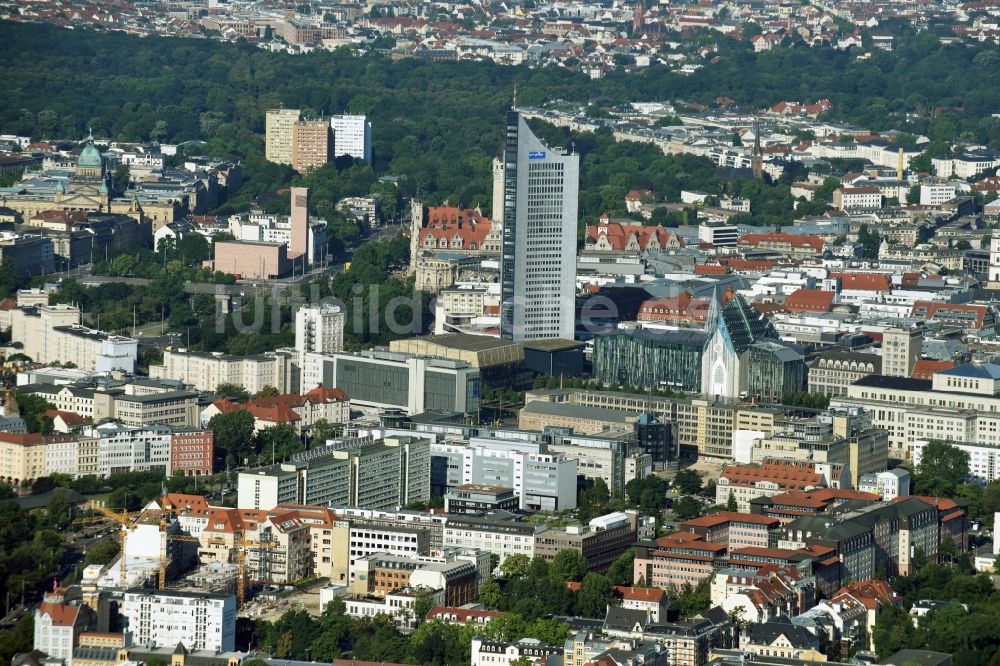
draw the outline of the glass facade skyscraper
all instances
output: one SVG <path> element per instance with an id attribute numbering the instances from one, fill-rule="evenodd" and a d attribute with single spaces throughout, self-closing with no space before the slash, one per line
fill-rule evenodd
<path id="1" fill-rule="evenodd" d="M 507 114 L 503 162 L 503 227 L 501 261 L 501 337 L 516 341 L 558 338 L 573 339 L 575 327 L 576 238 L 579 176 L 579 157 L 574 154 L 550 149 L 535 136 L 517 111 L 512 109 Z"/>

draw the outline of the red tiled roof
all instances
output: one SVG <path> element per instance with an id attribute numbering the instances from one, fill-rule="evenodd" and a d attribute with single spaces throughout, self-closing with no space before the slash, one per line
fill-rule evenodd
<path id="1" fill-rule="evenodd" d="M 726 511 L 721 511 L 712 514 L 691 519 L 682 522 L 681 525 L 687 527 L 710 527 L 732 522 L 737 522 L 750 523 L 760 525 L 772 525 L 779 522 L 777 519 L 760 515 Z"/>
<path id="2" fill-rule="evenodd" d="M 881 605 L 894 603 L 896 596 L 888 582 L 881 579 L 874 579 L 862 581 L 854 581 L 839 589 L 830 597 L 833 602 L 841 602 L 848 598 L 856 600 L 867 608 L 873 610 Z"/>
<path id="3" fill-rule="evenodd" d="M 660 225 L 651 226 L 608 221 L 606 215 L 598 225 L 587 225 L 586 232 L 586 241 L 588 245 L 597 243 L 603 236 L 614 251 L 624 251 L 631 239 L 635 239 L 640 249 L 647 249 L 653 239 L 657 240 L 655 247 L 663 248 L 667 246 L 673 236 Z M 683 242 L 677 239 L 678 243 L 683 247 Z"/>
<path id="4" fill-rule="evenodd" d="M 54 409 L 49 409 L 44 412 L 44 415 L 54 420 L 55 418 L 60 417 L 66 425 L 71 427 L 86 424 L 90 422 L 88 419 L 74 412 Z"/>
<path id="5" fill-rule="evenodd" d="M 887 276 L 882 274 L 850 273 L 835 273 L 830 276 L 840 279 L 841 285 L 841 290 L 857 290 L 866 291 L 889 292 L 892 290 Z"/>
<path id="6" fill-rule="evenodd" d="M 645 602 L 660 603 L 667 597 L 666 592 L 662 588 L 652 587 L 644 587 L 615 586 L 613 591 L 615 595 L 625 600 Z"/>
<path id="7" fill-rule="evenodd" d="M 16 307 L 16 301 L 11 298 L 4 298 L 0 303 L 0 311 L 10 311 Z"/>
<path id="8" fill-rule="evenodd" d="M 433 238 L 437 247 L 450 249 L 453 241 L 457 236 L 461 241 L 461 248 L 466 249 L 479 249 L 492 229 L 492 221 L 473 209 L 460 209 L 456 207 L 426 207 L 423 226 L 418 232 L 418 247 L 424 247 L 427 238 Z"/>
<path id="9" fill-rule="evenodd" d="M 912 378 L 917 379 L 931 380 L 934 373 L 955 367 L 954 361 L 937 361 L 929 359 L 919 359 L 916 363 L 912 374 Z"/>
<path id="10" fill-rule="evenodd" d="M 810 289 L 799 289 L 785 298 L 784 307 L 786 311 L 794 313 L 811 312 L 830 312 L 835 294 L 834 292 Z"/>
<path id="11" fill-rule="evenodd" d="M 790 234 L 786 232 L 770 232 L 765 234 L 745 234 L 738 239 L 738 245 L 757 246 L 762 244 L 775 245 L 786 245 L 790 248 L 809 248 L 818 253 L 822 253 L 825 243 L 819 236 Z"/>
<path id="12" fill-rule="evenodd" d="M 989 307 L 985 305 L 961 304 L 942 303 L 922 300 L 918 300 L 913 304 L 910 314 L 912 318 L 931 320 L 939 319 L 945 321 L 959 321 L 973 323 L 961 315 L 974 314 L 975 329 L 982 328 Z"/>
<path id="13" fill-rule="evenodd" d="M 76 623 L 79 611 L 79 607 L 65 604 L 43 602 L 39 607 L 40 614 L 50 616 L 53 626 L 70 627 Z"/>
<path id="14" fill-rule="evenodd" d="M 803 489 L 817 486 L 823 482 L 823 476 L 815 471 L 811 463 L 804 461 L 780 460 L 782 461 L 766 461 L 759 465 L 726 465 L 719 477 L 727 479 L 730 485 L 752 487 L 759 482 L 772 482 L 783 488 L 796 489 Z"/>
<path id="15" fill-rule="evenodd" d="M 340 388 L 326 388 L 321 384 L 301 395 L 312 402 L 321 402 L 325 403 L 334 402 L 343 402 L 349 399 L 347 395 Z"/>
<path id="16" fill-rule="evenodd" d="M 706 264 L 699 264 L 695 266 L 695 275 L 724 275 L 728 273 L 728 269 L 726 266 Z"/>

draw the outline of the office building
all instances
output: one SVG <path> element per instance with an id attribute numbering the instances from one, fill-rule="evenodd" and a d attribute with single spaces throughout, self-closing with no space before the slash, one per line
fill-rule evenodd
<path id="1" fill-rule="evenodd" d="M 476 549 L 494 554 L 500 558 L 498 566 L 510 555 L 524 555 L 530 559 L 534 557 L 535 539 L 536 534 L 549 529 L 543 524 L 517 520 L 515 516 L 503 513 L 499 513 L 489 516 L 450 516 L 443 529 L 443 543 L 445 547 Z"/>
<path id="2" fill-rule="evenodd" d="M 431 445 L 431 454 L 434 460 L 431 476 L 432 485 L 437 492 L 446 493 L 457 487 L 473 484 L 512 488 L 519 501 L 519 508 L 552 511 L 561 511 L 576 508 L 577 460 L 569 459 L 562 454 L 547 452 L 543 442 L 515 441 L 473 437 L 468 443 L 445 441 L 436 442 Z"/>
<path id="3" fill-rule="evenodd" d="M 849 386 L 863 377 L 882 374 L 882 356 L 872 353 L 846 352 L 820 352 L 808 370 L 808 392 L 821 394 L 833 397 L 846 395 Z"/>
<path id="4" fill-rule="evenodd" d="M 268 161 L 281 164 L 292 165 L 292 147 L 293 127 L 298 122 L 301 112 L 297 109 L 274 109 L 266 111 L 266 119 L 265 156 Z"/>
<path id="5" fill-rule="evenodd" d="M 195 428 L 173 428 L 171 434 L 171 441 L 170 462 L 168 474 L 172 476 L 178 474 L 186 476 L 197 476 L 210 475 L 213 470 L 214 442 L 214 433 L 210 430 L 203 430 Z"/>
<path id="6" fill-rule="evenodd" d="M 198 393 L 191 391 L 163 391 L 134 395 L 113 395 L 114 415 L 123 425 L 139 427 L 157 424 L 180 427 L 193 427 L 199 425 Z"/>
<path id="7" fill-rule="evenodd" d="M 512 109 L 507 114 L 504 150 L 504 203 L 501 262 L 501 337 L 517 341 L 552 338 L 573 339 L 575 331 L 576 246 L 579 173 L 579 156 L 550 149 L 536 138 L 520 114 Z"/>
<path id="8" fill-rule="evenodd" d="M 83 431 L 82 436 L 98 438 L 99 442 L 99 475 L 103 477 L 113 474 L 136 471 L 162 471 L 165 475 L 169 472 L 172 443 L 172 430 L 165 426 L 132 427 L 111 422 Z"/>
<path id="9" fill-rule="evenodd" d="M 333 130 L 325 119 L 312 119 L 296 121 L 292 127 L 292 137 L 291 160 L 292 168 L 301 173 L 323 166 L 334 158 L 334 146 L 335 140 Z"/>
<path id="10" fill-rule="evenodd" d="M 231 651 L 235 649 L 236 613 L 236 601 L 234 596 L 176 591 L 131 589 L 125 592 L 119 610 L 122 622 L 131 633 L 135 644 L 146 645 L 175 646 L 181 642 L 187 649 L 200 650 Z"/>
<path id="11" fill-rule="evenodd" d="M 352 405 L 380 409 L 400 409 L 411 415 L 427 411 L 436 411 L 474 414 L 479 410 L 480 388 L 480 372 L 466 362 L 375 350 L 355 353 L 339 353 L 330 355 L 314 353 L 303 354 L 302 375 L 325 386 L 339 388 L 350 397 Z"/>
<path id="12" fill-rule="evenodd" d="M 1000 400 L 1000 365 L 974 362 L 935 372 L 931 381 L 896 377 L 873 376 L 865 377 L 848 387 L 847 396 L 833 398 L 830 406 L 862 408 L 871 414 L 873 426 L 888 431 L 890 457 L 912 460 L 914 443 L 923 440 L 942 440 L 959 443 L 990 446 L 998 443 Z"/>
<path id="13" fill-rule="evenodd" d="M 330 125 L 333 129 L 335 148 L 334 154 L 337 158 L 346 155 L 363 160 L 367 163 L 372 165 L 372 129 L 371 122 L 363 115 L 335 115 L 330 118 Z"/>
<path id="14" fill-rule="evenodd" d="M 242 472 L 238 476 L 238 503 L 241 508 L 269 510 L 280 504 L 310 504 L 358 507 L 387 510 L 430 499 L 430 470 L 431 458 L 430 443 L 427 439 L 399 436 L 380 440 L 364 439 L 342 441 L 332 445 L 296 454 L 291 461 Z"/>
<path id="15" fill-rule="evenodd" d="M 587 561 L 588 570 L 603 574 L 615 560 L 637 542 L 639 527 L 639 515 L 634 511 L 612 513 L 592 519 L 587 525 L 568 526 L 562 529 L 551 529 L 538 533 L 535 540 L 534 555 L 542 558 L 551 563 L 561 550 L 575 550 L 581 553 Z"/>

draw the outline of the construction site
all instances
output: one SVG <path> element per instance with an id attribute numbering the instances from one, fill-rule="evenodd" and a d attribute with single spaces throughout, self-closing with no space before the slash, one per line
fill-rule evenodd
<path id="1" fill-rule="evenodd" d="M 82 523 L 116 523 L 120 547 L 118 557 L 104 567 L 88 567 L 87 582 L 105 590 L 117 589 L 148 588 L 206 592 L 235 595 L 242 614 L 259 615 L 289 603 L 272 593 L 265 595 L 255 603 L 247 604 L 256 589 L 275 587 L 282 589 L 289 583 L 286 548 L 265 529 L 246 529 L 246 523 L 259 527 L 256 521 L 223 521 L 209 529 L 210 507 L 178 511 L 175 507 L 161 505 L 162 500 L 152 502 L 139 512 L 115 511 L 93 502 L 85 506 L 90 515 L 77 520 Z"/>

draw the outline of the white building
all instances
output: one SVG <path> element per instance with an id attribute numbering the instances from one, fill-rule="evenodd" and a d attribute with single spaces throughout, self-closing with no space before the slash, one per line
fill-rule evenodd
<path id="1" fill-rule="evenodd" d="M 956 194 L 956 188 L 954 184 L 948 183 L 932 183 L 930 184 L 921 184 L 919 204 L 922 206 L 932 206 L 942 204 L 955 198 Z"/>
<path id="2" fill-rule="evenodd" d="M 372 128 L 371 124 L 364 115 L 337 115 L 331 117 L 331 126 L 334 131 L 334 141 L 336 157 L 347 155 L 364 160 L 368 164 L 372 164 Z"/>
<path id="3" fill-rule="evenodd" d="M 523 638 L 515 642 L 508 643 L 488 640 L 481 638 L 476 638 L 472 641 L 470 666 L 511 666 L 512 662 L 517 662 L 522 658 L 526 659 L 531 663 L 547 663 L 547 656 L 562 654 L 562 647 L 548 646 L 533 638 Z"/>
<path id="4" fill-rule="evenodd" d="M 343 351 L 345 314 L 340 306 L 329 304 L 303 306 L 298 309 L 295 316 L 295 347 L 298 352 L 300 369 L 304 367 L 303 358 L 306 353 L 330 354 Z M 301 391 L 308 390 L 322 383 L 322 376 L 303 376 L 301 380 Z"/>
<path id="5" fill-rule="evenodd" d="M 890 470 L 861 476 L 858 486 L 859 491 L 877 494 L 885 501 L 891 501 L 898 497 L 910 494 L 910 477 L 909 472 L 902 468 L 897 468 Z"/>
<path id="6" fill-rule="evenodd" d="M 170 428 L 163 426 L 132 427 L 113 423 L 105 423 L 82 432 L 84 437 L 96 437 L 99 441 L 98 474 L 103 477 L 111 474 L 135 471 L 161 470 L 165 473 L 169 473 L 172 435 Z"/>
<path id="7" fill-rule="evenodd" d="M 968 444 L 957 442 L 950 442 L 951 445 L 969 454 L 969 476 L 974 478 L 984 483 L 989 483 L 1000 478 L 1000 443 L 982 444 Z M 914 468 L 919 466 L 924 450 L 929 443 L 925 440 L 918 440 L 913 442 L 911 449 Z"/>
<path id="8" fill-rule="evenodd" d="M 122 621 L 132 633 L 134 643 L 138 645 L 175 646 L 181 642 L 189 650 L 231 651 L 235 649 L 236 609 L 236 598 L 231 595 L 155 590 L 130 590 L 125 592 L 120 611 Z"/>
<path id="9" fill-rule="evenodd" d="M 61 304 L 13 309 L 10 316 L 11 340 L 23 344 L 22 352 L 34 361 L 42 363 L 59 362 L 63 364 L 72 363 L 80 369 L 87 371 L 108 372 L 114 370 L 134 372 L 137 355 L 137 341 L 131 338 L 110 334 L 80 325 L 80 309 L 72 305 Z"/>
<path id="10" fill-rule="evenodd" d="M 502 338 L 516 341 L 558 338 L 573 340 L 575 334 L 575 298 L 577 217 L 579 178 L 579 155 L 552 149 L 537 139 L 517 110 L 510 110 L 507 115 L 504 155 L 504 207 L 501 257 L 500 261 L 501 307 L 500 333 Z"/>
<path id="11" fill-rule="evenodd" d="M 45 599 L 34 612 L 34 640 L 33 647 L 53 658 L 64 660 L 67 666 L 72 666 L 73 651 L 78 641 L 79 633 L 85 626 L 88 613 L 83 606 L 66 604 L 54 594 L 46 594 Z"/>
<path id="12" fill-rule="evenodd" d="M 432 602 L 436 605 L 444 604 L 444 590 L 418 590 L 407 587 L 393 591 L 386 595 L 384 599 L 371 597 L 361 597 L 349 596 L 345 598 L 346 615 L 361 618 L 382 615 L 390 616 L 400 628 L 413 628 L 418 620 L 414 616 L 413 610 L 416 602 L 424 592 L 430 593 Z"/>
<path id="13" fill-rule="evenodd" d="M 65 474 L 75 479 L 79 476 L 79 441 L 75 438 L 53 438 L 46 443 L 45 459 L 45 475 L 51 475 L 56 473 Z"/>

